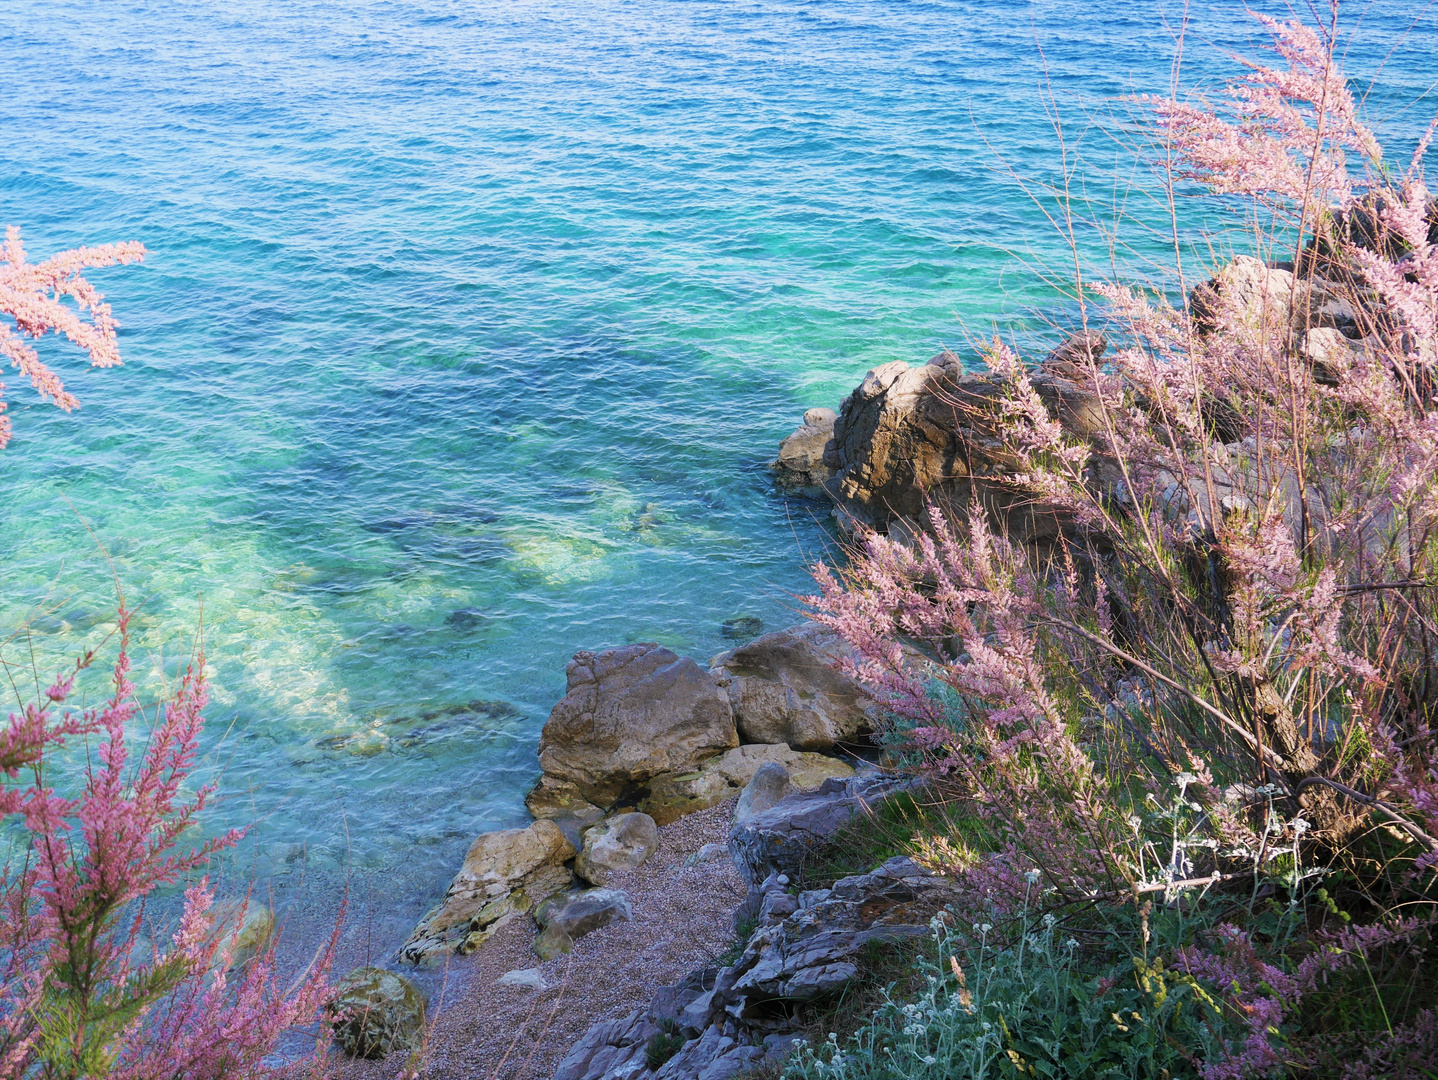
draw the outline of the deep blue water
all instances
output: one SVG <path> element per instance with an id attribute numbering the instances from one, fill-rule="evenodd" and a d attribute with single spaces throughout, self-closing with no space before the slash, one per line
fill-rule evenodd
<path id="1" fill-rule="evenodd" d="M 95 273 L 123 324 L 124 369 L 93 373 L 51 348 L 85 407 L 66 417 L 8 386 L 17 439 L 0 459 L 0 638 L 27 626 L 2 651 L 16 685 L 105 633 L 113 595 L 103 545 L 131 602 L 148 694 L 191 646 L 201 613 L 215 692 L 206 768 L 225 794 L 204 827 L 260 820 L 245 849 L 248 869 L 281 890 L 366 872 L 385 884 L 385 932 L 401 932 L 446 879 L 474 833 L 519 822 L 539 731 L 575 649 L 651 639 L 702 659 L 726 646 L 720 623 L 738 614 L 786 625 L 827 540 L 817 507 L 775 495 L 764 465 L 807 406 L 834 405 L 870 366 L 898 358 L 916 362 L 995 327 L 1023 334 L 1068 308 L 1015 259 L 1062 262 L 1062 243 L 1020 185 L 1053 181 L 1060 162 L 1040 91 L 1045 66 L 1100 203 L 1134 166 L 1091 120 L 1127 110 L 1122 95 L 1167 88 L 1174 40 L 1152 2 L 681 0 L 450 2 L 6 0 L 0 6 L 0 223 L 19 224 L 33 257 L 84 243 L 137 238 L 151 251 L 144 265 Z M 1405 153 L 1431 114 L 1438 15 L 1384 0 L 1366 7 L 1349 61 L 1395 149 Z M 1210 84 L 1257 38 L 1239 3 L 1193 4 L 1188 74 Z M 477 700 L 488 704 L 461 716 L 420 717 Z"/>

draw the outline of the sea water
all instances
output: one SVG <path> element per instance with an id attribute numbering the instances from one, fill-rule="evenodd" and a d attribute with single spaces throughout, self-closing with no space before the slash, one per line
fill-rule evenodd
<path id="1" fill-rule="evenodd" d="M 1056 102 L 1068 148 L 1084 155 L 1085 196 L 1105 206 L 1134 174 L 1130 95 L 1168 89 L 1180 5 L 957 0 L 351 0 L 5 0 L 0 6 L 0 223 L 19 225 L 33 258 L 81 244 L 137 239 L 150 250 L 144 265 L 94 272 L 122 324 L 123 369 L 93 373 L 66 347 L 45 348 L 84 407 L 65 416 L 7 379 L 16 440 L 0 457 L 0 638 L 9 698 L 22 700 L 78 650 L 113 632 L 117 587 L 131 608 L 141 696 L 152 702 L 202 641 L 213 690 L 199 782 L 220 784 L 202 831 L 254 823 L 229 875 L 286 894 L 361 888 L 383 952 L 438 893 L 477 832 L 522 823 L 539 733 L 574 650 L 653 640 L 701 661 L 731 644 L 723 624 L 748 616 L 772 630 L 798 620 L 810 564 L 832 550 L 823 507 L 776 493 L 765 465 L 808 406 L 835 406 L 870 366 L 917 361 L 998 330 L 1041 347 L 1074 309 L 1032 269 L 1066 259 L 1041 197 L 1063 168 L 1045 100 Z M 1393 148 L 1406 155 L 1431 113 L 1435 16 L 1382 0 L 1349 13 L 1363 25 L 1347 60 Z M 1191 4 L 1185 76 L 1212 87 L 1264 36 L 1236 2 Z M 1079 244 L 1101 263 L 1105 238 L 1085 229 Z"/>

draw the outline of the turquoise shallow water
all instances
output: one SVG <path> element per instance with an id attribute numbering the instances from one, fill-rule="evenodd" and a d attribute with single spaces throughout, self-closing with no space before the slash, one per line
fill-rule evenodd
<path id="1" fill-rule="evenodd" d="M 1013 251 L 1058 260 L 1059 241 L 996 157 L 1027 179 L 1050 179 L 1059 163 L 1041 104 L 1039 46 L 1073 122 L 1129 91 L 1166 88 L 1173 43 L 1151 4 L 713 0 L 278 2 L 7 1 L 0 8 L 0 221 L 21 225 L 33 257 L 82 243 L 138 238 L 152 253 L 143 266 L 96 273 L 121 320 L 125 368 L 99 374 L 67 367 L 84 410 L 65 417 L 8 388 L 18 437 L 2 459 L 0 624 L 17 682 L 103 634 L 114 593 L 90 526 L 139 612 L 136 635 L 149 690 L 189 647 L 202 612 L 215 692 L 206 768 L 225 793 L 204 827 L 260 821 L 244 850 L 250 871 L 284 889 L 300 875 L 374 874 L 396 927 L 412 920 L 476 832 L 519 822 L 539 731 L 575 649 L 651 639 L 702 659 L 726 646 L 720 623 L 739 614 L 784 626 L 827 539 L 813 506 L 776 496 L 763 466 L 808 405 L 833 404 L 873 364 L 926 357 L 992 325 L 1019 332 L 1065 305 L 1013 262 Z M 1400 146 L 1422 127 L 1438 23 L 1426 12 L 1373 86 L 1371 104 Z M 1246 49 L 1253 30 L 1237 4 L 1195 4 L 1194 76 L 1212 80 L 1221 48 Z M 1372 74 L 1412 19 L 1406 5 L 1370 4 L 1350 67 Z M 1116 150 L 1092 132 L 1083 147 L 1101 165 Z"/>

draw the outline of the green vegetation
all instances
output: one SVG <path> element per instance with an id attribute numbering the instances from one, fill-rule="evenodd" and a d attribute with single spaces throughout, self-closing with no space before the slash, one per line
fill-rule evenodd
<path id="1" fill-rule="evenodd" d="M 684 1046 L 686 1040 L 682 1034 L 677 1031 L 676 1026 L 672 1020 L 662 1020 L 659 1025 L 663 1030 L 652 1037 L 646 1046 L 645 1055 L 649 1068 L 656 1071 L 661 1068 Z"/>

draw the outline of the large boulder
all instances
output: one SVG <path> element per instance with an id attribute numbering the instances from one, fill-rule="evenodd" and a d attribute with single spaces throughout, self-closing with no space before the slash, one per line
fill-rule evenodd
<path id="1" fill-rule="evenodd" d="M 214 905 L 209 912 L 213 938 L 219 947 L 211 961 L 212 968 L 240 969 L 267 952 L 274 934 L 275 920 L 273 909 L 268 905 L 246 899 L 220 902 Z"/>
<path id="2" fill-rule="evenodd" d="M 329 1008 L 334 1040 L 343 1052 L 355 1057 L 380 1058 L 395 1050 L 411 1049 L 423 1031 L 427 1003 L 424 995 L 413 983 L 396 973 L 376 967 L 361 967 L 349 973 L 337 986 L 335 996 Z"/>
<path id="3" fill-rule="evenodd" d="M 769 634 L 733 650 L 716 655 L 710 662 L 712 675 L 727 689 L 740 736 L 745 743 L 783 743 L 800 750 L 824 750 L 874 731 L 878 718 L 876 705 L 864 688 L 836 668 L 840 659 L 853 654 L 849 646 L 835 633 L 816 623 L 805 623 Z"/>
<path id="4" fill-rule="evenodd" d="M 578 652 L 567 668 L 568 694 L 555 706 L 542 732 L 539 750 L 540 768 L 550 777 L 574 784 L 585 800 L 607 809 L 623 795 L 656 775 L 685 772 L 740 743 L 726 693 L 697 664 L 653 643 L 598 652 Z"/>
<path id="5" fill-rule="evenodd" d="M 613 873 L 638 867 L 648 860 L 659 848 L 659 839 L 655 820 L 645 813 L 632 812 L 619 814 L 585 831 L 582 848 L 575 863 L 575 874 L 595 885 L 604 885 Z"/>
<path id="6" fill-rule="evenodd" d="M 838 504 L 836 518 L 844 529 L 867 527 L 882 533 L 912 534 L 925 519 L 927 502 L 933 501 L 950 520 L 963 521 L 976 501 L 1008 536 L 1022 543 L 1046 543 L 1058 537 L 1068 523 L 1064 517 L 1012 482 L 1020 464 L 1003 437 L 1003 381 L 990 374 L 966 371 L 959 357 L 945 350 L 919 368 L 898 360 L 872 369 L 842 404 L 825 460 L 836 473 L 825 487 Z M 1103 424 L 1094 395 L 1056 372 L 1039 370 L 1031 381 L 1050 414 L 1073 436 L 1088 437 Z M 1081 345 L 1059 347 L 1065 356 L 1102 345 L 1086 339 Z"/>
<path id="7" fill-rule="evenodd" d="M 551 898 L 535 910 L 535 920 L 541 929 L 534 946 L 536 954 L 544 960 L 571 951 L 576 940 L 617 920 L 632 920 L 632 909 L 628 895 L 620 890 L 597 888 Z"/>
<path id="8" fill-rule="evenodd" d="M 765 763 L 777 763 L 787 770 L 795 787 L 802 790 L 814 789 L 831 777 L 853 776 L 853 768 L 836 758 L 816 753 L 797 751 L 784 744 L 754 744 L 741 745 L 705 762 L 696 770 L 656 777 L 646 785 L 647 792 L 638 802 L 638 808 L 652 816 L 659 826 L 668 824 L 682 816 L 717 804 L 740 794 Z"/>
<path id="9" fill-rule="evenodd" d="M 569 888 L 573 877 L 564 863 L 576 855 L 576 849 L 554 822 L 541 819 L 525 829 L 509 829 L 483 834 L 474 841 L 440 905 L 426 915 L 399 951 L 400 959 L 413 963 L 429 962 L 449 950 L 472 952 L 503 924 L 548 897 Z"/>
<path id="10" fill-rule="evenodd" d="M 825 463 L 825 452 L 833 436 L 837 413 L 829 408 L 811 408 L 804 413 L 804 424 L 782 442 L 776 460 L 769 465 L 779 486 L 812 494 L 821 494 L 823 484 L 833 477 L 834 470 Z"/>

